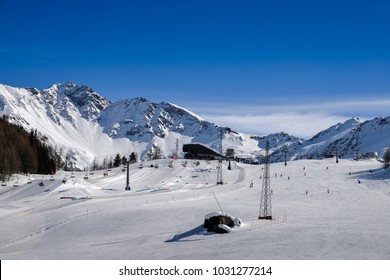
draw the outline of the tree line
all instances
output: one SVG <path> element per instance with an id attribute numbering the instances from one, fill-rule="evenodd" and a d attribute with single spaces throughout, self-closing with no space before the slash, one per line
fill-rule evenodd
<path id="1" fill-rule="evenodd" d="M 118 167 L 122 165 L 126 165 L 128 159 L 130 164 L 131 163 L 136 163 L 137 161 L 137 154 L 133 152 L 132 152 L 128 158 L 126 156 L 122 156 L 118 153 L 113 157 L 111 156 L 110 158 L 106 157 L 100 162 L 95 158 L 92 163 L 90 167 L 90 171 L 97 170 L 108 169 Z"/>
<path id="2" fill-rule="evenodd" d="M 9 180 L 12 174 L 19 173 L 27 174 L 31 173 L 40 174 L 52 174 L 56 172 L 58 164 L 61 160 L 54 150 L 39 139 L 37 130 L 33 130 L 29 133 L 25 131 L 22 127 L 9 123 L 6 116 L 3 116 L 0 120 L 0 180 L 2 181 Z"/>

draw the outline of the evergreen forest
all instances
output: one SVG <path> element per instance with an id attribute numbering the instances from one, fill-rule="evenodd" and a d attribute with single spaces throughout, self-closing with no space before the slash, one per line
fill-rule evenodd
<path id="1" fill-rule="evenodd" d="M 60 161 L 60 158 L 52 148 L 47 145 L 43 141 L 39 139 L 37 130 L 33 130 L 29 133 L 19 126 L 12 124 L 7 121 L 7 117 L 3 116 L 0 120 L 0 181 L 9 180 L 12 174 L 18 173 L 27 174 L 54 174 Z"/>

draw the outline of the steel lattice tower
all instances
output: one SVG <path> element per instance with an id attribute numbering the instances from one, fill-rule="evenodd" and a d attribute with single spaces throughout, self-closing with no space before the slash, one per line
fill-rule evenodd
<path id="1" fill-rule="evenodd" d="M 269 141 L 266 141 L 265 167 L 264 168 L 263 176 L 263 180 L 261 192 L 260 205 L 259 219 L 263 219 L 272 220 L 271 199 L 270 175 L 269 151 Z"/>
<path id="2" fill-rule="evenodd" d="M 217 173 L 217 185 L 221 185 L 223 184 L 222 173 L 222 158 L 218 160 Z M 222 142 L 223 132 L 221 127 L 220 136 L 220 155 L 222 156 L 223 151 L 222 146 Z"/>

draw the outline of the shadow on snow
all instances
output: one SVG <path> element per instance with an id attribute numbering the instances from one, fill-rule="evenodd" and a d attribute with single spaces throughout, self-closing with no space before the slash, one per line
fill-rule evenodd
<path id="1" fill-rule="evenodd" d="M 204 239 L 200 237 L 205 236 L 217 234 L 213 232 L 209 232 L 204 228 L 203 224 L 200 225 L 192 229 L 182 233 L 174 235 L 173 238 L 170 239 L 165 241 L 166 242 L 181 242 L 196 241 Z"/>
<path id="2" fill-rule="evenodd" d="M 390 169 L 384 169 L 382 166 L 381 168 L 371 169 L 358 172 L 354 172 L 350 174 L 355 176 L 354 177 L 358 179 L 375 180 L 381 180 L 390 179 Z"/>

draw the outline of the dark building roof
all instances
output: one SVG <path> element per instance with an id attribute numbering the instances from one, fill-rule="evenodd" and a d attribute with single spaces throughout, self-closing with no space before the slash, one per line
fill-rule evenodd
<path id="1" fill-rule="evenodd" d="M 184 144 L 183 147 L 183 151 L 185 154 L 185 158 L 192 159 L 211 159 L 222 158 L 224 157 L 212 149 L 203 145 L 198 143 L 193 143 L 195 144 Z"/>

